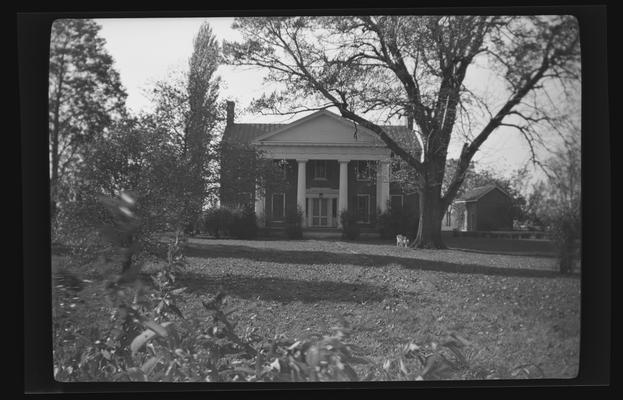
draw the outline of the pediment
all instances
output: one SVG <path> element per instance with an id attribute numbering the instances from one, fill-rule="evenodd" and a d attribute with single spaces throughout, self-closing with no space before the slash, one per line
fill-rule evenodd
<path id="1" fill-rule="evenodd" d="M 325 110 L 322 110 L 317 112 L 289 124 L 277 130 L 258 137 L 254 142 L 262 144 L 278 144 L 282 143 L 295 144 L 349 144 L 358 145 L 364 144 L 375 145 L 382 144 L 382 141 L 371 131 L 361 126 L 356 125 L 351 121 Z"/>

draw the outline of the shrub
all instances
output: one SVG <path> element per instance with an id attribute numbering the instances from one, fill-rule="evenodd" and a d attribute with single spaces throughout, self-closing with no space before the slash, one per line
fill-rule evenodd
<path id="1" fill-rule="evenodd" d="M 299 206 L 295 211 L 291 211 L 287 214 L 286 219 L 286 233 L 288 238 L 293 239 L 301 239 L 303 236 L 302 231 L 302 227 L 303 213 Z"/>
<path id="2" fill-rule="evenodd" d="M 559 267 L 559 273 L 565 273 L 572 273 L 574 264 L 580 257 L 579 247 L 576 242 L 581 236 L 581 223 L 578 213 L 569 213 L 559 212 L 550 219 L 550 225 L 552 234 L 552 238 L 555 244 L 558 253 Z"/>
<path id="3" fill-rule="evenodd" d="M 256 237 L 258 229 L 257 224 L 257 219 L 253 206 L 245 206 L 237 207 L 232 210 L 232 221 L 230 225 L 229 231 L 232 236 L 239 239 L 251 239 Z"/>
<path id="4" fill-rule="evenodd" d="M 377 218 L 377 228 L 382 239 L 393 239 L 399 234 L 412 238 L 417 236 L 418 224 L 418 216 L 413 212 L 400 209 L 390 209 L 380 214 Z"/>
<path id="5" fill-rule="evenodd" d="M 360 228 L 357 215 L 351 211 L 343 211 L 340 215 L 340 219 L 342 227 L 342 238 L 350 240 L 355 240 L 359 238 L 360 234 Z"/>
<path id="6" fill-rule="evenodd" d="M 229 229 L 233 220 L 232 210 L 227 207 L 216 207 L 206 210 L 203 216 L 203 230 L 218 238 L 222 235 L 226 235 L 229 234 Z"/>

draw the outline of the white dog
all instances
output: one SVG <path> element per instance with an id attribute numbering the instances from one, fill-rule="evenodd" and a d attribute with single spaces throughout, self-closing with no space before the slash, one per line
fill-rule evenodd
<path id="1" fill-rule="evenodd" d="M 399 247 L 408 247 L 409 243 L 409 238 L 401 234 L 398 234 L 396 237 L 396 245 Z"/>

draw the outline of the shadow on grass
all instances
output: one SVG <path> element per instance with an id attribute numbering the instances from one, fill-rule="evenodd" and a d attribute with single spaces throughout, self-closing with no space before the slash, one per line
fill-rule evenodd
<path id="1" fill-rule="evenodd" d="M 178 279 L 178 284 L 187 288 L 187 292 L 192 292 L 199 295 L 211 293 L 215 293 L 220 289 L 224 290 L 227 294 L 235 297 L 253 300 L 258 298 L 286 303 L 296 301 L 301 301 L 307 303 L 314 303 L 319 301 L 344 302 L 353 302 L 360 303 L 364 301 L 381 302 L 387 295 L 387 290 L 380 286 L 364 284 L 343 283 L 330 281 L 306 281 L 280 278 L 256 277 L 241 275 L 230 275 L 213 277 L 195 273 L 182 274 Z"/>
<path id="2" fill-rule="evenodd" d="M 267 249 L 234 244 L 193 244 L 186 247 L 184 252 L 187 257 L 208 258 L 244 258 L 258 262 L 267 262 L 283 264 L 301 264 L 305 265 L 322 264 L 349 264 L 367 267 L 380 267 L 395 264 L 407 269 L 433 271 L 453 273 L 479 274 L 500 276 L 523 277 L 536 277 L 559 278 L 563 276 L 555 270 L 546 270 L 522 268 L 497 267 L 474 264 L 453 263 L 444 261 L 425 260 L 413 258 L 383 255 L 342 253 L 318 251 L 285 250 Z M 564 275 L 564 276 L 579 278 L 579 274 Z"/>

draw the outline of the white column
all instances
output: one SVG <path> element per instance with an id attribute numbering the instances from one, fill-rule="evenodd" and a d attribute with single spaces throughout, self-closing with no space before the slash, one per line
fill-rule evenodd
<path id="1" fill-rule="evenodd" d="M 390 176 L 389 172 L 390 172 L 389 161 L 379 161 L 379 168 L 377 176 L 377 206 L 381 211 L 381 213 L 386 211 L 388 202 L 390 198 L 389 190 Z"/>
<path id="2" fill-rule="evenodd" d="M 340 213 L 344 211 L 348 210 L 348 164 L 349 160 L 338 160 L 340 165 L 339 186 L 338 209 L 338 227 L 341 227 Z"/>
<path id="3" fill-rule="evenodd" d="M 265 227 L 265 201 L 264 194 L 260 188 L 260 187 L 256 185 L 255 196 L 255 213 L 257 218 L 257 222 L 259 227 Z"/>
<path id="4" fill-rule="evenodd" d="M 298 164 L 298 169 L 297 192 L 297 204 L 303 212 L 303 226 L 307 226 L 307 216 L 305 212 L 305 205 L 306 197 L 305 199 L 306 189 L 306 164 L 307 160 L 297 160 Z"/>

